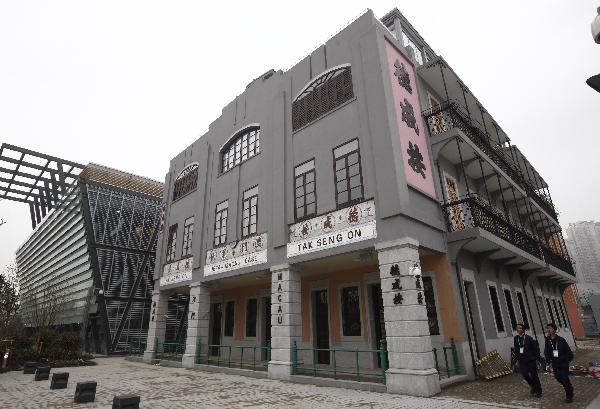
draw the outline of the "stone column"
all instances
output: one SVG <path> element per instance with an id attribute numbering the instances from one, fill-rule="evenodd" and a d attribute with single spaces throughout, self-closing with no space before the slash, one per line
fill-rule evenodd
<path id="1" fill-rule="evenodd" d="M 411 269 L 419 265 L 418 242 L 410 237 L 378 244 L 377 246 L 384 311 L 389 368 L 386 373 L 386 383 L 388 392 L 422 396 L 431 396 L 440 392 L 439 376 L 435 368 L 428 322 L 425 299 L 421 277 L 412 275 Z"/>
<path id="2" fill-rule="evenodd" d="M 153 290 L 152 300 L 146 350 L 143 358 L 144 362 L 151 363 L 155 356 L 155 348 L 158 343 L 163 343 L 164 341 L 166 330 L 166 316 L 168 308 L 168 302 L 169 294 L 165 292 L 160 292 L 160 290 Z"/>
<path id="3" fill-rule="evenodd" d="M 298 270 L 288 264 L 284 264 L 271 267 L 272 281 L 271 310 L 272 314 L 271 321 L 271 360 L 268 366 L 268 373 L 270 378 L 281 379 L 289 379 L 292 373 L 292 346 L 294 341 L 300 342 L 302 330 L 301 325 L 301 282 Z"/>
<path id="4" fill-rule="evenodd" d="M 204 285 L 200 283 L 195 283 L 190 286 L 190 292 L 188 318 L 187 336 L 186 341 L 186 350 L 182 360 L 182 366 L 189 368 L 194 367 L 196 356 L 198 352 L 203 353 L 207 352 L 207 348 L 209 335 L 210 294 L 209 289 Z M 201 350 L 197 351 L 198 342 L 201 342 Z"/>

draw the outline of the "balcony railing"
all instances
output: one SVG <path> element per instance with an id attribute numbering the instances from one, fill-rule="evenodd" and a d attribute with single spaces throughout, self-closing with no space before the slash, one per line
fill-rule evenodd
<path id="1" fill-rule="evenodd" d="M 544 257 L 547 263 L 552 265 L 574 276 L 575 274 L 572 264 L 570 260 L 558 254 L 554 251 L 548 247 L 542 246 Z"/>
<path id="2" fill-rule="evenodd" d="M 460 105 L 453 101 L 448 101 L 443 103 L 436 108 L 431 108 L 422 112 L 427 124 L 431 136 L 440 134 L 454 128 L 458 128 L 504 172 L 524 189 L 531 198 L 551 216 L 555 219 L 557 219 L 556 211 L 553 206 L 548 197 L 539 194 L 536 190 L 522 175 L 520 171 L 516 168 L 511 159 L 505 156 L 505 152 L 497 145 L 492 145 L 490 135 L 474 125 L 473 121 L 469 119 L 469 115 L 464 111 Z"/>
<path id="3" fill-rule="evenodd" d="M 526 252 L 540 259 L 543 259 L 541 248 L 536 238 L 519 225 L 506 217 L 500 210 L 478 198 L 474 197 L 467 197 L 458 200 L 446 202 L 442 206 L 445 215 L 448 231 L 459 231 L 474 227 L 479 227 L 491 233 Z"/>

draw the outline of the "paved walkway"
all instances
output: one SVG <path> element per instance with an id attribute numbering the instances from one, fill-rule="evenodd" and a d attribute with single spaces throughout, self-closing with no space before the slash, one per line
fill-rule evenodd
<path id="1" fill-rule="evenodd" d="M 49 390 L 49 381 L 34 382 L 33 375 L 25 375 L 19 372 L 0 373 L 0 408 L 107 408 L 111 407 L 113 395 L 135 393 L 141 396 L 140 407 L 156 409 L 165 408 L 225 408 L 229 409 L 246 408 L 356 408 L 447 409 L 505 408 L 510 406 L 448 398 L 421 398 L 327 387 L 320 387 L 266 379 L 255 379 L 241 376 L 212 373 L 176 368 L 162 367 L 127 361 L 122 358 L 97 358 L 98 366 L 56 369 L 71 373 L 67 390 Z M 98 384 L 95 403 L 80 405 L 72 403 L 76 382 L 95 380 Z"/>

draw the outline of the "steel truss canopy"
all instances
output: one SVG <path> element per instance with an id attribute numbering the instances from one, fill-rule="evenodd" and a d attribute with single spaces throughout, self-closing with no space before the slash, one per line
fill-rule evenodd
<path id="1" fill-rule="evenodd" d="M 0 199 L 15 201 L 29 204 L 32 221 L 32 227 L 36 226 L 41 220 L 61 199 L 66 194 L 68 189 L 77 179 L 84 165 L 27 149 L 4 143 L 0 147 Z"/>

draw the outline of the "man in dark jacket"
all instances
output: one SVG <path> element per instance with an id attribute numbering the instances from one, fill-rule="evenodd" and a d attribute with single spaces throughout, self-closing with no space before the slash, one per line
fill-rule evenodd
<path id="1" fill-rule="evenodd" d="M 566 402 L 570 404 L 573 400 L 573 387 L 569 378 L 569 364 L 573 359 L 573 354 L 566 340 L 556 334 L 557 328 L 554 323 L 549 323 L 546 328 L 548 335 L 545 342 L 545 356 L 547 363 L 551 363 L 555 379 L 563 385 L 566 395 Z"/>
<path id="2" fill-rule="evenodd" d="M 538 376 L 536 364 L 537 360 L 540 355 L 539 346 L 537 342 L 530 336 L 525 333 L 525 329 L 523 324 L 517 324 L 516 327 L 517 334 L 514 338 L 514 349 L 517 360 L 516 365 L 524 378 L 531 388 L 530 392 L 538 398 L 542 396 L 542 387 Z"/>

